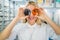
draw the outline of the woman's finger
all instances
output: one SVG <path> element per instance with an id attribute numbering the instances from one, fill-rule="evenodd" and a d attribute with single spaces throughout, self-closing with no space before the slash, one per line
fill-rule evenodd
<path id="1" fill-rule="evenodd" d="M 42 20 L 46 20 L 45 19 L 44 17 L 36 16 L 38 18 Z"/>
<path id="2" fill-rule="evenodd" d="M 29 16 L 23 16 L 25 17 L 21 17 L 20 19 L 24 19 L 28 17 Z"/>
<path id="3" fill-rule="evenodd" d="M 28 18 L 28 16 L 25 16 L 24 19 Z"/>

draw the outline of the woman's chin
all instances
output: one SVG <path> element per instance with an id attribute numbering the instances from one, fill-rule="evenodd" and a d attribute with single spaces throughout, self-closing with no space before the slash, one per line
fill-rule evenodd
<path id="1" fill-rule="evenodd" d="M 36 22 L 32 20 L 29 20 L 29 23 L 32 25 Z"/>
<path id="2" fill-rule="evenodd" d="M 29 22 L 30 25 L 33 25 L 35 23 L 33 22 Z"/>
<path id="3" fill-rule="evenodd" d="M 36 21 L 33 19 L 29 19 L 30 22 Z"/>

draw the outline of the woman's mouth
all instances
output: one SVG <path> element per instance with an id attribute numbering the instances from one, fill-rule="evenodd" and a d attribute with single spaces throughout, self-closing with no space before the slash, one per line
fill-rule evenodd
<path id="1" fill-rule="evenodd" d="M 35 18 L 30 16 L 28 18 L 29 20 L 33 20 Z"/>

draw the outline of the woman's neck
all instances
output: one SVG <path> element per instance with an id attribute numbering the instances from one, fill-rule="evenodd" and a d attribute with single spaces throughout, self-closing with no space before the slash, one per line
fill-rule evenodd
<path id="1" fill-rule="evenodd" d="M 32 23 L 28 22 L 31 26 L 35 24 L 35 22 Z"/>

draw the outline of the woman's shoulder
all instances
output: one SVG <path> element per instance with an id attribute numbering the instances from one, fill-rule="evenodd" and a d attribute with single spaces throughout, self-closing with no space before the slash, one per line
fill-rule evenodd
<path id="1" fill-rule="evenodd" d="M 15 32 L 20 30 L 24 25 L 24 23 L 17 23 L 14 27 L 12 31 L 16 31 Z"/>
<path id="2" fill-rule="evenodd" d="M 26 23 L 18 23 L 14 26 L 20 27 L 24 25 Z"/>

